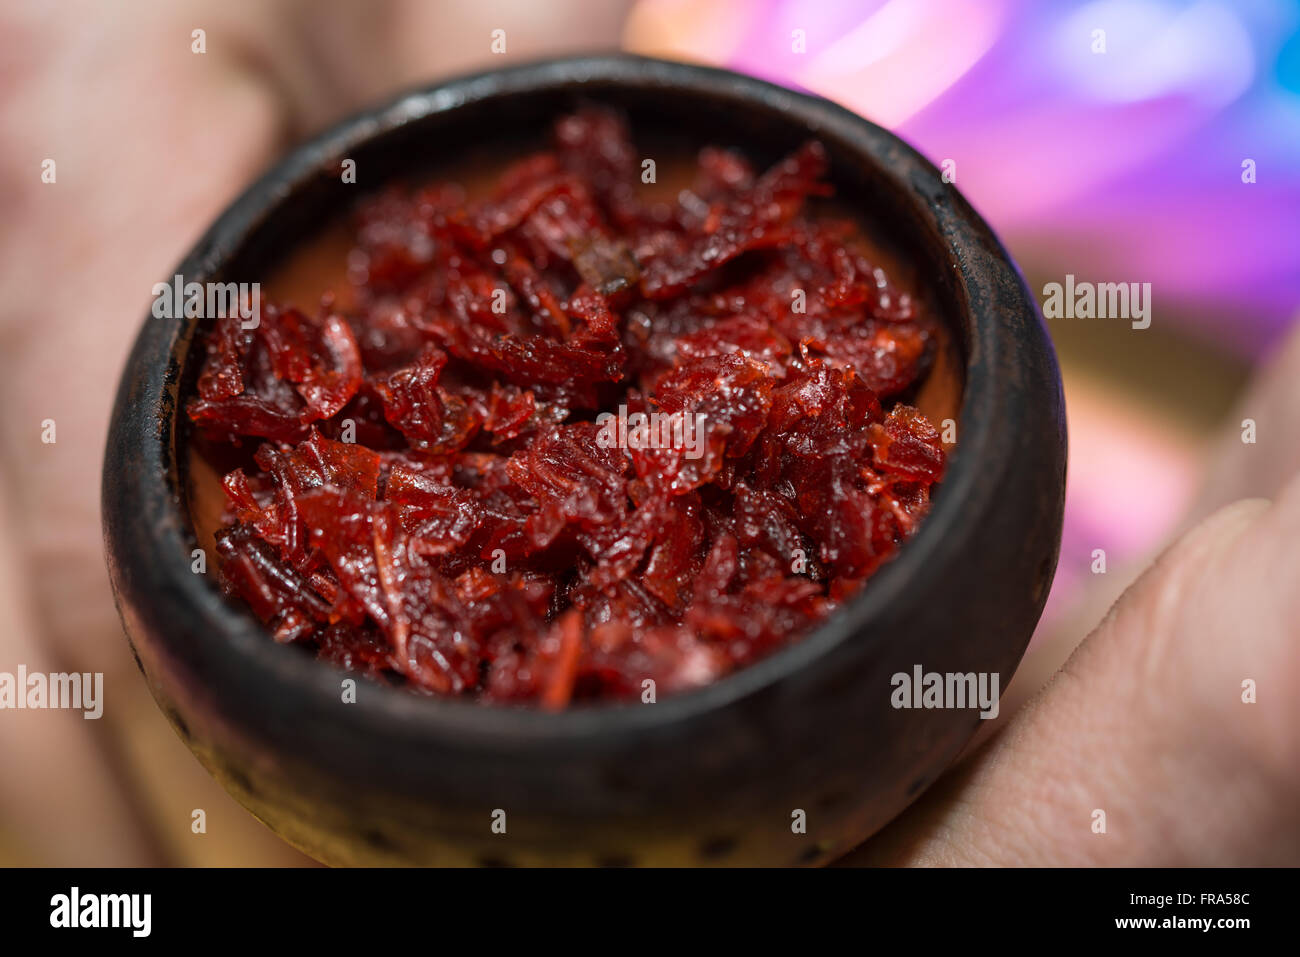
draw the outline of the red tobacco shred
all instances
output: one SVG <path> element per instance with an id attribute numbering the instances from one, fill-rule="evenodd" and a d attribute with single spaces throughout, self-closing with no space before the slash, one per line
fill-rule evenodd
<path id="1" fill-rule="evenodd" d="M 698 688 L 799 639 L 856 591 L 919 526 L 946 465 L 939 433 L 921 413 L 900 401 L 926 376 L 934 357 L 936 321 L 871 262 L 856 224 L 814 213 L 807 201 L 829 195 L 826 152 L 812 141 L 760 174 L 738 152 L 712 147 L 700 151 L 694 181 L 671 202 L 649 198 L 640 179 L 640 160 L 621 115 L 591 106 L 556 122 L 552 148 L 512 163 L 482 200 L 451 183 L 379 193 L 359 204 L 347 268 L 356 306 L 311 317 L 297 309 L 266 303 L 255 329 L 225 318 L 206 333 L 206 354 L 188 410 L 210 458 L 243 464 L 225 474 L 226 526 L 216 533 L 223 586 L 246 603 L 277 641 L 304 645 L 338 667 L 425 693 L 555 709 L 595 700 L 640 699 Z"/>

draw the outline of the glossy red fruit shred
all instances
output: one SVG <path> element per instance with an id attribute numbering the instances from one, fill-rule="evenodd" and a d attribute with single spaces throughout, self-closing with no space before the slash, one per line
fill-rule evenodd
<path id="1" fill-rule="evenodd" d="M 579 700 L 641 698 L 651 678 L 659 695 L 703 685 L 798 639 L 857 589 L 916 529 L 946 462 L 938 432 L 918 411 L 896 400 L 925 375 L 935 350 L 935 323 L 865 258 L 855 224 L 808 214 L 805 200 L 827 195 L 825 150 L 813 141 L 760 175 L 735 151 L 702 150 L 693 184 L 672 203 L 642 199 L 641 160 L 619 115 L 593 106 L 557 121 L 552 148 L 510 165 L 488 198 L 471 201 L 456 184 L 384 192 L 359 206 L 349 268 L 357 305 L 341 315 L 326 296 L 319 316 L 267 304 L 255 330 L 223 318 L 210 332 L 196 397 L 187 406 L 206 454 L 256 454 L 224 478 L 229 524 L 216 534 L 224 587 L 243 599 L 278 641 L 304 644 L 338 666 L 429 693 L 560 708 Z M 702 450 L 603 447 L 597 413 L 627 409 L 705 415 Z"/>

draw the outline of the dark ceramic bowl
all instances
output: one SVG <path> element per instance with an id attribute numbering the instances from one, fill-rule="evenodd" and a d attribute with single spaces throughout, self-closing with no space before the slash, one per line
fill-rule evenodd
<path id="1" fill-rule="evenodd" d="M 804 864 L 828 861 L 877 831 L 940 775 L 980 724 L 976 709 L 904 710 L 891 707 L 891 676 L 920 664 L 927 672 L 996 672 L 1006 688 L 1039 617 L 1054 572 L 1061 528 L 1066 451 L 1062 392 L 1053 351 L 1022 278 L 991 230 L 931 164 L 893 135 L 832 103 L 720 70 L 611 55 L 521 66 L 448 82 L 352 119 L 293 153 L 229 207 L 177 269 L 188 281 L 248 281 L 262 276 L 358 194 L 338 174 L 341 158 L 354 158 L 363 183 L 417 173 L 474 145 L 537 138 L 558 113 L 587 98 L 625 109 L 635 132 L 741 146 L 764 162 L 815 136 L 826 145 L 840 202 L 863 212 L 929 285 L 965 365 L 958 444 L 930 514 L 917 533 L 856 597 L 807 639 L 707 688 L 660 701 L 546 713 L 424 698 L 361 681 L 356 703 L 342 704 L 341 673 L 294 648 L 277 645 L 246 610 L 221 597 L 214 578 L 190 570 L 197 535 L 189 513 L 188 434 L 181 409 L 197 374 L 196 321 L 147 319 L 123 374 L 110 429 L 102 493 L 108 562 L 126 631 L 157 702 L 199 759 L 239 801 L 286 840 L 321 861 L 337 864 Z M 497 810 L 505 810 L 506 834 L 491 828 Z M 791 828 L 797 810 L 806 814 L 806 834 Z"/>

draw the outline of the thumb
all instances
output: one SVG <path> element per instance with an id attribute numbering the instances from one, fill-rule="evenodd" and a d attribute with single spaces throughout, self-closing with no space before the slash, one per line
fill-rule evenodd
<path id="1" fill-rule="evenodd" d="M 887 829 L 846 860 L 846 864 L 1137 865 L 1293 865 L 1300 861 L 1300 650 L 1295 634 L 1300 610 L 1300 481 L 1293 481 L 1273 503 L 1247 499 L 1218 511 L 1173 546 L 1128 590 L 1051 681 L 1000 733 Z"/>

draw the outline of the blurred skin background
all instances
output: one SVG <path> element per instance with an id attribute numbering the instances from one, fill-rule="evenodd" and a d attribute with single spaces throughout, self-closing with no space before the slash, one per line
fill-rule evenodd
<path id="1" fill-rule="evenodd" d="M 1152 283 L 1152 326 L 1138 331 L 1122 320 L 1064 319 L 1050 323 L 1064 372 L 1071 445 L 1065 543 L 1047 613 L 1003 704 L 999 726 L 1044 683 L 1161 548 L 1220 505 L 1248 496 L 1276 497 L 1300 463 L 1300 348 L 1287 337 L 1300 305 L 1300 9 L 1294 2 L 1029 2 L 1025 0 L 670 0 L 551 2 L 74 2 L 8 2 L 0 12 L 0 413 L 0 670 L 104 672 L 107 706 L 99 722 L 61 711 L 0 711 L 0 864 L 305 864 L 222 791 L 168 728 L 131 661 L 103 571 L 98 504 L 101 451 L 118 375 L 151 293 L 215 216 L 287 149 L 331 123 L 407 87 L 508 61 L 611 48 L 720 65 L 817 92 L 899 133 L 937 164 L 952 160 L 956 184 L 1000 234 L 1036 292 L 1071 273 L 1081 281 Z M 925 845 L 925 815 L 945 815 L 940 794 L 863 860 L 942 860 L 907 849 Z M 1262 618 L 1282 633 L 1272 652 L 1274 687 L 1297 689 L 1295 617 L 1273 609 Z M 1249 841 L 1237 835 L 1218 855 L 1226 862 L 1251 862 Z M 1242 418 L 1259 422 L 1259 444 L 1241 445 Z M 1290 737 L 1266 753 L 1299 766 Z M 57 420 L 57 444 L 40 443 L 41 421 Z M 506 30 L 507 54 L 490 53 L 492 30 Z M 56 159 L 57 184 L 41 183 L 41 162 Z M 193 809 L 205 809 L 207 834 L 191 833 Z M 191 53 L 192 30 L 206 30 L 206 54 Z M 1106 551 L 1107 573 L 1093 574 L 1094 549 Z M 1248 797 L 1242 806 L 1263 816 L 1268 802 Z M 1244 161 L 1253 160 L 1256 182 L 1243 182 Z"/>

